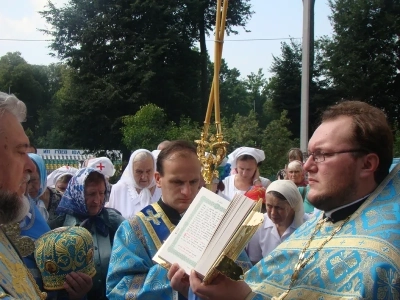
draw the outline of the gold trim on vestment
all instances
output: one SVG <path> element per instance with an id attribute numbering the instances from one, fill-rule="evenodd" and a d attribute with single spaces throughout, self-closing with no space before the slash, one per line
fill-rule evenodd
<path id="1" fill-rule="evenodd" d="M 170 232 L 170 233 L 174 230 L 176 226 L 173 224 L 171 222 L 162 209 L 156 202 L 153 206 L 157 213 L 159 213 L 162 217 L 162 219 L 168 228 Z"/>
<path id="2" fill-rule="evenodd" d="M 137 215 L 141 220 L 153 241 L 155 245 L 157 250 L 159 250 L 161 246 L 164 241 L 160 241 L 160 240 L 153 227 L 150 223 L 150 222 L 146 220 L 146 216 L 141 212 L 138 212 Z M 160 206 L 156 203 L 152 204 L 152 205 L 156 212 L 160 214 L 161 218 L 166 225 L 170 231 L 170 234 L 172 231 L 175 227 L 168 218 L 165 213 Z"/>
<path id="3" fill-rule="evenodd" d="M 375 238 L 370 236 L 366 237 L 362 236 L 345 235 L 341 235 L 340 237 L 333 238 L 327 245 L 326 249 L 348 249 L 361 251 L 365 249 L 365 245 L 368 244 L 368 251 L 372 251 L 390 261 L 393 265 L 397 265 L 398 268 L 400 268 L 400 255 L 397 250 L 393 245 L 382 239 Z M 306 240 L 301 240 L 295 239 L 288 241 L 285 245 L 285 250 L 290 250 L 294 249 L 297 250 L 303 246 Z M 317 238 L 311 242 L 309 249 L 318 248 L 321 242 L 322 238 Z"/>

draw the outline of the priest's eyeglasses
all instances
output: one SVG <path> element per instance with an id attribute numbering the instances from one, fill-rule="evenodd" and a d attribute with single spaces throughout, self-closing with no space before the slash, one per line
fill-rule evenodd
<path id="1" fill-rule="evenodd" d="M 311 155 L 313 160 L 313 161 L 318 163 L 321 162 L 325 161 L 326 157 L 330 157 L 334 156 L 338 154 L 347 153 L 353 153 L 362 152 L 366 153 L 368 152 L 364 149 L 352 149 L 348 150 L 345 150 L 333 152 L 328 152 L 318 151 L 318 150 L 314 152 L 307 152 L 303 153 L 304 162 L 308 160 Z"/>

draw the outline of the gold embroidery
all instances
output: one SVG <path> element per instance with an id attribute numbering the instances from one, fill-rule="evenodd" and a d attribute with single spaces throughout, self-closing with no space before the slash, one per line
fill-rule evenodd
<path id="1" fill-rule="evenodd" d="M 10 224 L 4 225 L 5 224 L 0 225 L 4 231 L 5 233 L 13 243 L 22 257 L 25 257 L 33 253 L 35 249 L 34 240 L 31 238 L 27 236 L 21 236 L 21 230 L 19 224 L 20 223 L 12 223 L 14 224 Z"/>
<path id="2" fill-rule="evenodd" d="M 145 218 L 147 218 L 142 212 L 138 212 L 137 215 L 142 221 L 147 230 L 155 245 L 157 250 L 160 249 L 161 246 L 164 241 L 160 241 L 160 240 L 154 229 L 147 219 Z M 161 218 L 171 232 L 175 227 L 168 218 L 164 212 L 161 208 L 157 203 L 153 203 L 155 204 L 151 204 L 156 211 L 159 216 L 158 218 Z"/>
<path id="3" fill-rule="evenodd" d="M 282 300 L 286 298 L 292 288 L 294 283 L 297 281 L 299 273 L 314 257 L 316 253 L 318 253 L 333 237 L 336 233 L 340 231 L 345 224 L 350 220 L 350 215 L 342 222 L 340 226 L 336 227 L 332 232 L 331 235 L 324 239 L 316 249 L 305 259 L 305 253 L 307 249 L 309 249 L 311 243 L 314 239 L 316 235 L 326 220 L 321 218 L 318 222 L 311 236 L 307 242 L 305 246 L 300 253 L 298 260 L 294 268 L 294 272 L 293 272 L 289 286 L 286 291 L 279 296 L 271 298 L 274 300 Z"/>
<path id="4" fill-rule="evenodd" d="M 13 257 L 4 256 L 0 252 L 0 259 L 1 263 L 5 265 L 5 269 L 10 273 L 10 280 L 9 284 L 12 285 L 12 289 L 19 295 L 26 295 L 30 299 L 34 299 L 38 297 L 41 299 L 46 299 L 47 293 L 41 292 L 34 279 L 31 273 L 27 269 L 17 255 L 10 252 Z M 6 248 L 8 245 L 11 250 L 12 247 L 4 234 L 2 230 L 0 230 L 0 243 Z M 2 273 L 0 277 L 3 282 L 7 282 L 4 278 L 5 274 Z M 15 262 L 11 261 L 12 258 Z M 27 283 L 27 277 L 29 278 Z"/>
<path id="5" fill-rule="evenodd" d="M 137 299 L 137 296 L 139 291 L 143 285 L 147 274 L 141 274 L 137 275 L 135 274 L 133 278 L 132 282 L 127 293 L 125 295 L 125 299 L 128 300 L 132 300 Z"/>

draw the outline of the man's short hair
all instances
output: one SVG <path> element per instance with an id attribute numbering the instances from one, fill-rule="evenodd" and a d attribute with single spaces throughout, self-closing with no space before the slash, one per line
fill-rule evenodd
<path id="1" fill-rule="evenodd" d="M 187 141 L 181 140 L 175 140 L 177 141 L 172 141 L 159 153 L 156 164 L 157 170 L 160 174 L 162 177 L 164 174 L 164 168 L 163 170 L 164 161 L 170 158 L 174 153 L 181 152 L 183 157 L 187 155 L 187 153 L 192 153 L 196 155 L 197 157 L 196 147 L 191 143 Z"/>
<path id="2" fill-rule="evenodd" d="M 302 162 L 303 162 L 303 154 L 301 150 L 302 149 L 296 148 L 291 148 L 288 153 L 288 157 L 289 161 L 292 160 L 298 160 Z"/>
<path id="3" fill-rule="evenodd" d="M 157 150 L 162 150 L 170 144 L 168 143 L 172 143 L 168 140 L 165 140 L 160 143 L 159 144 L 157 147 Z"/>
<path id="4" fill-rule="evenodd" d="M 353 126 L 353 131 L 351 139 L 355 144 L 354 146 L 362 149 L 369 153 L 375 153 L 379 158 L 379 164 L 377 169 L 374 174 L 374 177 L 377 184 L 381 183 L 388 174 L 393 158 L 393 135 L 384 113 L 379 109 L 361 101 L 344 101 L 336 105 L 329 107 L 322 115 L 321 121 L 323 122 L 336 119 L 342 116 L 347 116 L 352 118 Z"/>
<path id="5" fill-rule="evenodd" d="M 3 92 L 0 92 L 0 120 L 5 111 L 6 111 L 12 114 L 17 118 L 19 122 L 24 122 L 26 118 L 27 110 L 25 103 L 20 100 L 13 95 L 10 95 Z"/>

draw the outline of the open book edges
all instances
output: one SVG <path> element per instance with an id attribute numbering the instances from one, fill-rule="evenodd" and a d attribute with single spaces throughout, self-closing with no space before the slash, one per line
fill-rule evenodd
<path id="1" fill-rule="evenodd" d="M 261 211 L 262 199 L 255 201 L 238 193 L 230 202 L 218 195 L 202 187 L 177 226 L 152 259 L 156 262 L 165 267 L 177 262 L 188 275 L 193 268 L 206 285 L 210 283 L 220 272 L 234 280 L 240 279 L 244 271 L 234 262 L 238 257 L 263 221 L 263 215 Z"/>

